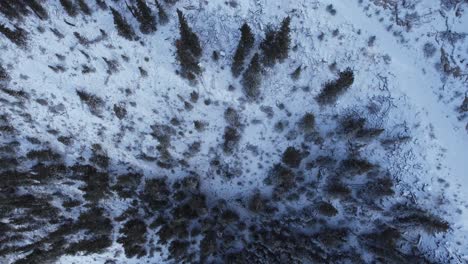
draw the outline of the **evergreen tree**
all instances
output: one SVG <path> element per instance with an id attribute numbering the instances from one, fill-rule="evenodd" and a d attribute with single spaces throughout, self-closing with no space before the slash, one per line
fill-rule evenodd
<path id="1" fill-rule="evenodd" d="M 86 0 L 78 0 L 78 4 L 82 12 L 86 15 L 91 15 L 92 13 L 91 9 L 90 8 L 86 2 L 84 1 Z"/>
<path id="2" fill-rule="evenodd" d="M 7 71 L 4 69 L 2 65 L 0 65 L 0 81 L 4 81 L 9 79 L 9 75 Z"/>
<path id="3" fill-rule="evenodd" d="M 262 62 L 267 66 L 271 67 L 275 65 L 277 61 L 281 62 L 288 57 L 289 50 L 291 42 L 290 35 L 290 26 L 291 18 L 287 16 L 282 22 L 280 29 L 277 31 L 271 28 L 268 28 L 266 33 L 265 38 L 260 45 L 260 47 L 263 53 Z"/>
<path id="4" fill-rule="evenodd" d="M 247 23 L 244 23 L 240 30 L 241 30 L 241 38 L 238 45 L 236 52 L 233 59 L 233 63 L 231 69 L 232 73 L 234 77 L 238 77 L 240 74 L 242 70 L 245 58 L 249 53 L 252 48 L 255 41 L 254 35 L 252 34 L 251 29 L 248 25 Z"/>
<path id="5" fill-rule="evenodd" d="M 29 15 L 30 12 L 27 7 L 22 1 L 14 0 L 3 0 L 1 1 L 0 2 L 0 12 L 4 14 L 7 17 L 11 19 L 19 19 L 24 15 Z"/>
<path id="6" fill-rule="evenodd" d="M 140 24 L 140 31 L 145 34 L 148 34 L 152 32 L 156 31 L 156 25 L 155 18 L 152 13 L 151 9 L 146 4 L 145 0 L 137 0 L 136 17 Z"/>
<path id="7" fill-rule="evenodd" d="M 44 20 L 47 19 L 48 19 L 48 14 L 47 12 L 41 4 L 41 3 L 36 0 L 25 0 L 26 4 L 32 9 L 39 18 Z"/>
<path id="8" fill-rule="evenodd" d="M 244 90 L 244 91 L 249 99 L 256 99 L 260 94 L 260 90 L 259 90 L 261 83 L 261 70 L 260 57 L 258 53 L 256 53 L 253 57 L 247 69 L 244 73 L 242 79 L 242 83 Z"/>
<path id="9" fill-rule="evenodd" d="M 77 11 L 76 7 L 71 0 L 60 0 L 60 2 L 62 6 L 69 16 L 75 17 L 77 15 Z"/>
<path id="10" fill-rule="evenodd" d="M 197 74 L 201 72 L 199 65 L 199 58 L 201 57 L 202 51 L 198 37 L 192 30 L 187 23 L 185 17 L 181 11 L 177 10 L 180 26 L 179 28 L 180 32 L 180 38 L 176 42 L 177 53 L 177 57 L 181 65 L 182 76 L 191 80 L 194 80 Z"/>
<path id="11" fill-rule="evenodd" d="M 269 66 L 270 67 L 274 65 L 276 61 L 276 53 L 277 53 L 275 40 L 276 38 L 276 33 L 270 26 L 265 33 L 265 38 L 260 45 L 260 49 L 262 50 L 262 61 L 265 66 Z"/>
<path id="12" fill-rule="evenodd" d="M 339 96 L 344 93 L 350 88 L 354 81 L 354 72 L 348 68 L 344 71 L 339 73 L 338 79 L 331 81 L 327 82 L 322 90 L 316 99 L 319 103 L 323 105 L 335 103 Z"/>
<path id="13" fill-rule="evenodd" d="M 22 28 L 18 27 L 15 28 L 15 30 L 12 30 L 2 24 L 0 24 L 0 33 L 1 33 L 7 37 L 8 39 L 14 43 L 19 46 L 26 46 L 27 34 Z"/>
<path id="14" fill-rule="evenodd" d="M 169 20 L 169 18 L 166 12 L 159 2 L 156 0 L 155 1 L 156 5 L 158 9 L 158 13 L 159 19 L 160 24 L 163 25 L 167 24 Z"/>
<path id="15" fill-rule="evenodd" d="M 277 33 L 275 38 L 275 42 L 277 49 L 277 59 L 281 62 L 285 60 L 288 56 L 290 46 L 291 42 L 290 33 L 290 25 L 291 19 L 288 15 L 282 22 L 280 30 Z"/>
<path id="16" fill-rule="evenodd" d="M 119 35 L 129 40 L 133 40 L 136 36 L 133 30 L 126 20 L 118 11 L 111 7 L 111 11 L 113 15 L 114 23 L 117 29 Z"/>

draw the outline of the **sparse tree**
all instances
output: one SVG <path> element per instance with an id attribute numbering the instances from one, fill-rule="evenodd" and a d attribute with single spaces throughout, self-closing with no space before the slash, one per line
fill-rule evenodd
<path id="1" fill-rule="evenodd" d="M 199 58 L 201 57 L 202 51 L 198 37 L 192 30 L 187 23 L 185 17 L 181 11 L 177 10 L 180 26 L 179 25 L 180 34 L 180 38 L 176 42 L 177 54 L 177 58 L 181 64 L 182 76 L 190 80 L 194 80 L 196 77 L 196 75 L 201 73 L 201 69 L 199 65 Z"/>
<path id="2" fill-rule="evenodd" d="M 148 34 L 152 32 L 156 31 L 156 22 L 151 10 L 146 3 L 145 0 L 136 0 L 136 6 L 137 4 L 136 10 L 134 7 L 136 17 L 140 24 L 140 31 L 144 34 Z"/>
<path id="3" fill-rule="evenodd" d="M 73 2 L 70 0 L 60 0 L 60 2 L 62 6 L 69 16 L 74 17 L 77 15 L 77 9 Z"/>
<path id="4" fill-rule="evenodd" d="M 166 12 L 159 2 L 160 1 L 155 0 L 155 3 L 157 7 L 158 11 L 159 23 L 162 25 L 168 24 L 169 18 Z"/>
<path id="5" fill-rule="evenodd" d="M 259 90 L 261 83 L 261 70 L 262 70 L 260 62 L 260 58 L 258 53 L 256 53 L 253 57 L 247 69 L 244 73 L 242 77 L 242 81 L 243 87 L 247 97 L 251 99 L 256 99 L 260 94 L 260 90 Z"/>
<path id="6" fill-rule="evenodd" d="M 126 20 L 118 11 L 111 7 L 111 11 L 113 15 L 114 23 L 117 29 L 119 35 L 129 40 L 133 40 L 136 36 L 133 30 L 129 24 Z"/>
<path id="7" fill-rule="evenodd" d="M 241 32 L 241 37 L 235 54 L 233 60 L 233 62 L 231 70 L 234 77 L 238 77 L 242 71 L 245 58 L 249 53 L 253 46 L 255 41 L 255 38 L 250 28 L 247 23 L 244 23 L 240 30 Z"/>

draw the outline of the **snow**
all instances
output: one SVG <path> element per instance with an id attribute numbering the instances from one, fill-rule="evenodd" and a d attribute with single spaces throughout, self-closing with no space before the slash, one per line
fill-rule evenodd
<path id="1" fill-rule="evenodd" d="M 187 176 L 183 169 L 163 170 L 151 162 L 139 158 L 143 153 L 148 156 L 159 156 L 155 147 L 159 144 L 151 135 L 151 125 L 165 124 L 174 117 L 181 121 L 180 130 L 185 133 L 172 135 L 171 154 L 178 159 L 184 159 L 183 153 L 192 142 L 203 141 L 200 153 L 190 159 L 191 170 L 205 172 L 203 188 L 219 198 L 236 199 L 256 189 L 266 188 L 263 181 L 267 174 L 266 169 L 278 161 L 286 147 L 302 143 L 299 139 L 284 141 L 287 131 L 279 134 L 272 129 L 277 121 L 287 121 L 292 128 L 307 110 L 316 114 L 318 125 L 324 132 L 333 127 L 331 117 L 342 114 L 350 109 L 360 111 L 359 107 L 373 100 L 386 100 L 388 111 L 371 121 L 398 133 L 403 125 L 409 129 L 413 140 L 390 156 L 378 147 L 369 147 L 369 159 L 389 161 L 391 172 L 403 173 L 399 189 L 409 191 L 403 196 L 432 197 L 420 202 L 427 207 L 440 196 L 454 203 L 433 209 L 437 212 L 445 212 L 456 230 L 448 246 L 451 251 L 460 252 L 467 258 L 466 243 L 468 239 L 468 134 L 454 109 L 458 101 L 452 99 L 454 91 L 468 92 L 462 79 L 442 77 L 442 73 L 433 65 L 439 57 L 425 58 L 422 51 L 423 41 L 436 39 L 435 33 L 446 29 L 445 18 L 433 9 L 439 8 L 435 0 L 420 1 L 421 13 L 429 14 L 413 31 L 402 33 L 408 40 L 404 43 L 381 23 L 378 15 L 368 16 L 363 4 L 353 0 L 327 1 L 239 1 L 236 8 L 230 7 L 222 1 L 184 1 L 170 8 L 171 21 L 151 35 L 140 35 L 141 41 L 128 41 L 117 35 L 110 12 L 94 10 L 93 18 L 70 18 L 62 11 L 59 2 L 51 1 L 49 8 L 51 19 L 40 25 L 46 30 L 42 34 L 37 31 L 38 19 L 31 16 L 21 23 L 31 32 L 28 50 L 19 49 L 2 37 L 0 43 L 5 49 L 0 62 L 12 69 L 11 88 L 28 92 L 34 98 L 24 103 L 24 109 L 9 105 L 4 108 L 14 119 L 10 121 L 21 133 L 22 153 L 34 148 L 24 139 L 28 135 L 33 135 L 63 154 L 70 166 L 81 156 L 89 157 L 89 147 L 96 142 L 102 145 L 116 168 L 129 166 L 139 168 L 148 178 L 169 175 L 174 178 Z M 230 72 L 230 64 L 239 36 L 238 28 L 245 20 L 253 27 L 258 45 L 267 24 L 276 24 L 287 15 L 292 16 L 293 44 L 298 47 L 287 62 L 265 71 L 261 104 L 252 104 L 245 101 L 239 80 L 233 79 Z M 205 71 L 194 87 L 174 73 L 177 68 L 174 43 L 178 35 L 175 8 L 182 8 L 205 48 L 201 64 Z M 222 161 L 233 168 L 242 168 L 242 176 L 231 179 L 217 177 L 209 161 L 222 155 L 219 150 L 225 125 L 224 112 L 228 106 L 237 109 L 241 116 L 243 133 L 237 155 L 221 157 Z M 356 80 L 351 91 L 342 96 L 334 107 L 319 107 L 314 99 L 324 83 L 337 75 L 327 67 L 335 61 L 339 70 L 350 66 L 356 73 Z M 57 263 L 104 263 L 106 259 L 118 259 L 118 263 L 141 263 L 141 259 L 125 259 L 122 246 L 115 242 L 105 253 L 85 256 L 63 256 Z M 77 89 L 89 92 L 105 100 L 101 117 L 92 114 L 76 94 Z M 72 35 L 75 30 L 90 40 L 99 35 L 102 28 L 108 35 L 106 40 L 85 47 Z M 468 14 L 458 18 L 449 13 L 452 31 L 465 32 Z M 108 200 L 108 210 L 117 216 L 123 211 L 128 201 Z M 72 136 L 75 142 L 68 147 L 57 141 L 55 135 L 48 133 L 51 128 L 59 131 L 59 135 Z M 126 119 L 120 120 L 113 114 L 113 105 L 123 102 L 128 112 Z M 104 58 L 119 60 L 118 71 L 107 76 Z M 190 94 L 194 90 L 201 96 L 191 112 L 184 110 L 184 102 L 190 102 Z M 301 64 L 305 69 L 297 82 L 290 80 L 289 74 Z M 195 120 L 207 121 L 209 127 L 200 134 L 192 127 Z M 97 73 L 81 74 L 81 64 L 93 65 Z M 275 113 L 270 120 L 261 109 L 262 105 L 272 107 Z M 47 66 L 61 64 L 68 70 L 56 74 Z M 211 61 L 210 55 L 215 50 L 220 51 L 220 62 Z M 32 123 L 16 114 L 21 111 L 32 114 Z M 338 14 L 333 16 L 324 10 L 332 3 Z M 57 28 L 66 37 L 59 39 L 49 29 Z M 450 184 L 445 190 L 437 184 L 438 177 Z M 163 256 L 154 255 L 151 263 L 164 263 Z M 366 44 L 370 36 L 376 36 L 376 43 L 370 48 Z M 138 67 L 143 67 L 148 73 L 148 77 L 141 77 Z M 317 39 L 320 32 L 327 33 L 324 42 Z M 48 107 L 38 103 L 36 99 L 47 99 Z M 112 4 L 125 11 L 125 3 Z M 339 29 L 339 35 L 334 38 L 330 32 Z M 379 89 L 384 80 L 388 82 L 386 89 Z M 67 56 L 63 62 L 55 54 Z M 63 192 L 76 193 L 74 187 Z M 457 207 L 461 209 L 461 215 L 454 214 Z M 452 87 L 451 91 L 442 90 L 447 85 Z M 457 245 L 452 241 L 463 241 L 464 245 Z M 381 16 L 391 16 L 384 9 Z M 286 106 L 284 110 L 279 109 L 280 102 Z M 212 100 L 209 106 L 203 102 L 207 99 Z M 448 51 L 450 44 L 441 43 Z M 51 108 L 63 109 L 54 113 Z M 133 20 L 127 11 L 127 20 Z M 76 25 L 72 28 L 65 20 Z M 227 88 L 234 85 L 234 92 Z M 260 154 L 256 155 L 252 145 Z"/>

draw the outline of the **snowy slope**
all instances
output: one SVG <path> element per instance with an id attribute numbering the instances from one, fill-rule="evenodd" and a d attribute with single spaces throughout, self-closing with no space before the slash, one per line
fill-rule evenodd
<path id="1" fill-rule="evenodd" d="M 286 219 L 300 216 L 317 202 L 326 201 L 339 210 L 337 216 L 325 219 L 333 228 L 347 223 L 357 235 L 347 241 L 341 250 L 345 252 L 358 246 L 357 240 L 381 221 L 392 223 L 391 208 L 399 203 L 409 204 L 440 216 L 450 224 L 450 229 L 444 234 L 418 232 L 409 227 L 402 232 L 405 237 L 399 243 L 402 252 L 410 254 L 409 244 L 416 243 L 423 256 L 435 262 L 460 263 L 468 261 L 467 243 L 468 239 L 468 147 L 467 118 L 456 110 L 466 93 L 466 62 L 460 76 L 449 75 L 440 68 L 441 48 L 450 51 L 459 63 L 468 54 L 463 50 L 464 39 L 457 42 L 437 41 L 448 24 L 454 32 L 466 34 L 468 14 L 455 15 L 455 8 L 449 8 L 436 1 L 419 1 L 414 10 L 423 15 L 410 30 L 387 27 L 394 15 L 377 1 L 306 1 L 178 1 L 175 5 L 163 4 L 170 17 L 169 23 L 146 35 L 138 32 L 138 23 L 128 11 L 124 1 L 106 1 L 125 16 L 140 37 L 139 41 L 129 41 L 118 35 L 110 11 L 100 9 L 94 1 L 87 1 L 93 10 L 92 16 L 67 16 L 59 1 L 43 1 L 51 18 L 43 21 L 31 14 L 19 21 L 1 16 L 0 21 L 10 27 L 15 24 L 28 31 L 28 46 L 20 48 L 2 36 L 0 44 L 2 48 L 1 64 L 9 73 L 8 89 L 25 92 L 27 97 L 16 96 L 0 91 L 2 110 L 17 133 L 13 137 L 19 144 L 15 153 L 21 162 L 15 169 L 26 172 L 34 162 L 26 158 L 31 150 L 50 148 L 61 156 L 65 165 L 92 164 L 93 144 L 99 144 L 109 158 L 110 192 L 96 204 L 105 209 L 104 215 L 112 220 L 111 245 L 100 253 L 64 255 L 57 257 L 55 263 L 173 263 L 168 244 L 161 243 L 159 230 L 149 227 L 156 217 L 148 215 L 142 201 L 134 202 L 142 197 L 123 198 L 113 189 L 122 175 L 128 172 L 140 173 L 145 180 L 166 177 L 171 184 L 192 174 L 200 176 L 200 193 L 206 194 L 209 207 L 223 199 L 250 223 L 260 221 L 245 208 L 245 202 L 256 190 L 270 197 L 276 187 L 265 183 L 275 164 L 281 163 L 284 150 L 292 146 L 306 153 L 296 173 L 306 179 L 303 188 L 315 193 L 309 196 L 299 193 L 300 186 L 292 190 L 300 196 L 297 200 L 285 198 L 278 202 L 278 217 Z M 285 16 L 291 16 L 291 51 L 287 60 L 263 71 L 260 99 L 253 103 L 246 99 L 240 79 L 232 76 L 230 68 L 240 34 L 239 27 L 247 21 L 256 37 L 256 51 L 268 25 L 278 25 Z M 320 157 L 329 156 L 341 161 L 354 153 L 379 167 L 373 173 L 390 175 L 393 181 L 394 196 L 376 198 L 370 206 L 356 206 L 352 200 L 327 196 L 325 189 L 335 173 L 316 165 Z M 175 43 L 179 36 L 176 8 L 182 9 L 201 42 L 203 56 L 200 63 L 203 70 L 195 86 L 178 75 Z M 82 180 L 66 176 L 55 180 L 50 185 L 21 187 L 23 192 L 51 196 L 66 218 L 75 220 L 91 206 L 84 195 Z M 126 256 L 126 250 L 119 241 L 125 221 L 116 220 L 132 207 L 137 213 L 128 218 L 141 217 L 147 225 L 146 255 L 139 258 Z M 346 68 L 354 70 L 354 85 L 332 105 L 323 107 L 315 99 L 324 84 Z M 340 133 L 341 118 L 348 115 L 366 117 L 368 127 L 386 129 L 382 134 L 373 139 L 354 142 L 354 137 Z M 242 135 L 233 153 L 223 153 L 225 126 L 232 125 L 226 115 L 227 108 L 234 109 L 239 119 L 234 122 Z M 315 114 L 315 131 L 305 136 L 300 126 L 301 118 L 308 112 Z M 22 243 L 28 244 L 52 232 L 58 225 L 34 229 Z M 342 179 L 358 194 L 370 173 Z M 102 101 L 93 110 L 79 97 L 77 90 L 97 96 Z M 13 263 L 31 252 L 13 251 L 0 257 L 0 262 Z M 424 57 L 423 46 L 428 40 L 440 46 L 433 57 Z M 164 132 L 170 136 L 169 157 L 161 149 L 162 143 L 155 134 Z M 61 204 L 71 196 L 84 204 L 67 211 Z M 81 44 L 74 31 L 88 39 L 100 39 L 92 44 Z M 303 69 L 299 80 L 293 80 L 290 75 L 299 65 Z M 116 115 L 116 106 L 127 110 L 124 119 Z M 362 262 L 372 262 L 372 253 L 362 253 Z M 410 138 L 402 143 L 383 144 L 404 136 Z M 70 240 L 86 237 L 85 233 L 70 234 Z M 204 122 L 205 129 L 196 129 L 194 122 Z M 221 54 L 218 61 L 212 59 L 213 50 Z M 139 184 L 135 192 L 142 193 L 146 185 Z M 12 140 L 3 133 L 2 145 Z M 71 138 L 69 145 L 58 138 Z M 330 3 L 337 14 L 327 11 Z M 1 218 L 2 223 L 9 223 L 13 219 Z M 196 246 L 202 238 L 193 236 Z M 307 232 L 318 231 L 316 226 Z M 456 8 L 468 7 L 461 3 Z"/>

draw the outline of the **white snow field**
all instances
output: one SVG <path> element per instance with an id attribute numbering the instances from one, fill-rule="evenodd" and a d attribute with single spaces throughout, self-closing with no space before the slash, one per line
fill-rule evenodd
<path id="1" fill-rule="evenodd" d="M 127 7 L 139 1 L 105 0 L 107 6 L 114 8 L 124 16 L 140 39 L 131 41 L 118 34 L 110 8 L 99 8 L 98 1 L 86 0 L 93 14 L 68 15 L 59 0 L 39 0 L 50 15 L 43 21 L 33 12 L 15 20 L 0 13 L 0 24 L 13 29 L 15 25 L 27 31 L 27 46 L 19 47 L 0 33 L 0 65 L 8 71 L 9 79 L 0 82 L 0 118 L 0 127 L 13 127 L 15 132 L 0 130 L 1 158 L 7 157 L 3 150 L 11 146 L 17 163 L 0 169 L 6 179 L 0 189 L 3 199 L 12 193 L 46 199 L 58 212 L 57 222 L 28 224 L 18 220 L 23 211 L 20 205 L 14 210 L 0 202 L 0 229 L 13 226 L 0 236 L 0 263 L 245 263 L 228 254 L 244 255 L 256 263 L 468 263 L 468 105 L 461 106 L 468 95 L 468 5 L 467 1 L 425 0 L 404 1 L 388 0 L 246 0 L 212 1 L 200 0 L 160 1 L 170 20 L 151 34 L 141 34 L 138 22 Z M 259 52 L 267 27 L 278 27 L 286 16 L 291 17 L 291 43 L 288 59 L 263 69 L 259 98 L 250 101 L 246 96 L 241 78 L 232 77 L 231 65 L 240 37 L 239 29 L 245 21 L 255 35 L 255 46 L 245 61 L 246 68 L 255 52 Z M 180 76 L 175 43 L 180 36 L 177 9 L 181 10 L 200 41 L 203 53 L 199 64 L 203 70 L 192 83 Z M 207 208 L 196 210 L 198 218 L 190 219 L 184 238 L 171 237 L 165 241 L 161 229 L 178 224 L 177 205 L 176 193 L 183 193 L 192 201 L 202 196 Z M 354 73 L 353 85 L 332 104 L 320 104 L 317 99 L 324 85 L 348 68 Z M 63 164 L 66 172 L 50 180 L 35 177 L 33 151 L 49 149 L 61 156 L 49 164 Z M 279 184 L 271 181 L 276 164 L 283 164 L 294 179 L 291 189 L 278 195 Z M 362 128 L 378 131 L 376 135 L 360 137 L 343 132 L 343 120 L 364 117 Z M 256 192 L 270 198 L 274 213 L 253 213 L 249 201 Z M 110 243 L 96 253 L 80 247 L 79 241 L 93 237 L 94 232 L 107 237 Z M 90 187 L 93 180 L 78 175 L 78 164 L 97 165 L 91 175 L 108 175 L 106 184 Z M 144 239 L 127 248 L 125 234 L 131 220 L 143 226 Z M 97 231 L 80 217 L 94 208 L 102 209 L 96 225 L 111 223 L 108 231 Z M 374 165 L 355 174 L 341 169 L 347 161 L 356 159 Z M 226 127 L 234 127 L 240 137 L 233 150 L 225 151 Z M 301 152 L 300 166 L 288 165 L 283 154 L 290 146 Z M 176 192 L 176 185 L 195 174 L 200 186 L 193 190 Z M 14 171 L 23 172 L 32 183 L 13 187 L 8 176 Z M 281 243 L 271 232 L 258 247 L 263 228 L 276 230 L 275 221 L 280 222 Z M 331 195 L 329 190 L 335 181 L 346 185 L 345 194 Z M 313 113 L 314 129 L 304 132 L 303 115 Z M 153 179 L 166 179 L 169 192 L 163 187 L 147 190 Z M 325 203 L 332 206 L 335 213 L 323 217 L 316 206 Z M 108 164 L 102 167 L 93 163 L 97 152 L 108 158 Z M 94 108 L 80 98 L 80 91 L 95 96 Z M 213 230 L 216 250 L 202 247 Z M 133 187 L 134 179 L 118 182 L 128 173 L 143 175 Z M 161 193 L 165 195 L 155 201 L 165 204 L 156 210 L 148 199 Z M 319 236 L 337 230 L 347 235 L 324 239 Z M 373 236 L 386 228 L 391 231 L 376 237 L 397 236 L 383 242 Z M 77 232 L 65 231 L 65 223 L 79 223 Z M 223 213 L 235 211 L 237 220 L 226 220 Z M 157 13 L 155 1 L 145 1 L 153 12 Z M 299 66 L 302 70 L 298 79 L 290 76 Z M 302 248 L 281 244 L 289 239 Z M 391 195 L 385 183 L 383 179 L 391 179 Z M 76 206 L 66 207 L 65 201 L 79 202 Z M 62 240 L 46 239 L 57 233 Z M 167 216 L 169 223 L 154 223 Z M 174 241 L 188 242 L 177 248 Z M 117 116 L 120 109 L 126 109 L 123 117 Z M 236 243 L 227 244 L 229 234 Z M 122 196 L 120 187 L 130 192 Z M 219 59 L 213 59 L 213 52 L 219 53 Z M 93 41 L 80 41 L 80 36 Z"/>

